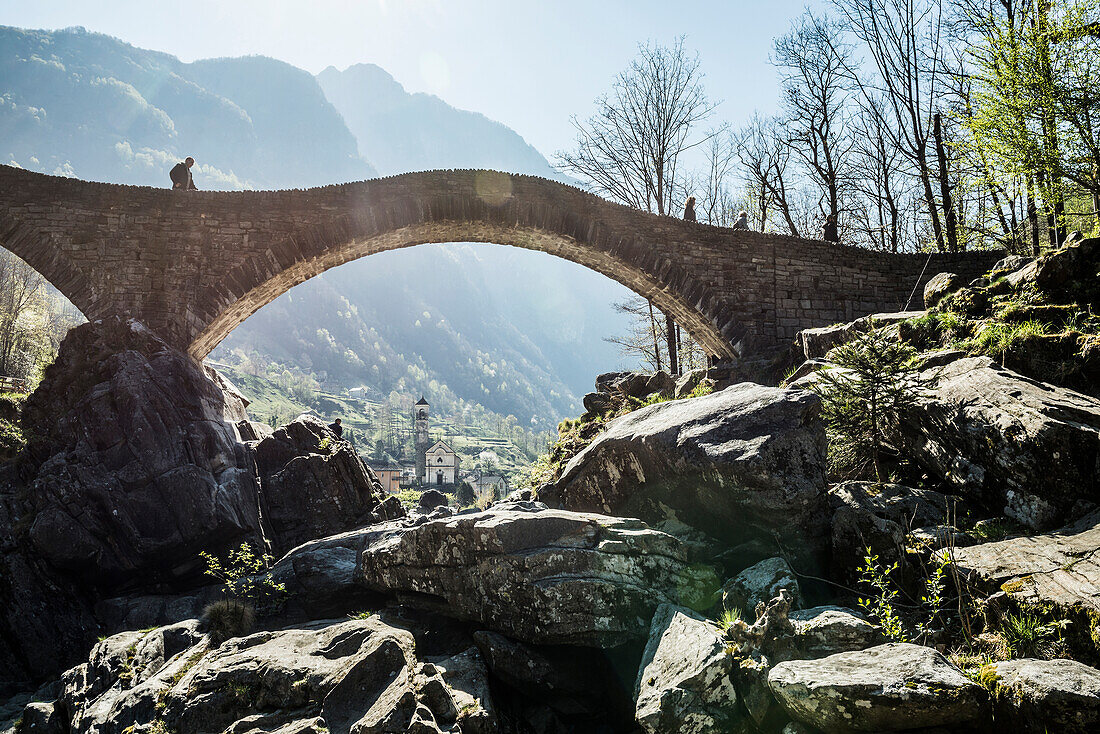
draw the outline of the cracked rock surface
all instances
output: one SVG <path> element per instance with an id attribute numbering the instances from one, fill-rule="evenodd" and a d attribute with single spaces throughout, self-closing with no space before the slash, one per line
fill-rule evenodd
<path id="1" fill-rule="evenodd" d="M 396 593 L 400 601 L 480 624 L 526 642 L 611 647 L 647 635 L 651 615 L 658 605 L 667 602 L 705 609 L 713 603 L 718 583 L 711 568 L 689 566 L 683 546 L 676 538 L 650 528 L 638 520 L 548 509 L 537 503 L 502 503 L 482 512 L 443 518 L 381 534 L 366 544 L 360 556 L 359 581 L 369 589 Z"/>
<path id="2" fill-rule="evenodd" d="M 840 653 L 816 660 L 800 660 L 780 663 L 769 671 L 768 682 L 775 697 L 792 717 L 829 734 L 853 732 L 885 732 L 932 727 L 956 728 L 981 719 L 984 711 L 984 691 L 966 677 L 941 654 L 931 648 L 905 643 L 890 643 L 860 651 Z"/>

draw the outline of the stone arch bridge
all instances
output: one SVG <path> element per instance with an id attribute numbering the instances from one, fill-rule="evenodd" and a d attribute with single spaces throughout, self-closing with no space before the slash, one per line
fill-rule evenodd
<path id="1" fill-rule="evenodd" d="M 936 273 L 949 270 L 969 278 L 988 270 L 996 253 L 936 254 L 926 266 L 926 255 L 895 255 L 772 234 L 736 231 L 636 211 L 552 180 L 490 171 L 433 171 L 306 190 L 246 192 L 189 192 L 88 182 L 0 166 L 0 244 L 32 265 L 92 320 L 117 315 L 139 319 L 174 345 L 201 359 L 252 313 L 298 283 L 350 260 L 391 249 L 427 243 L 488 242 L 543 251 L 594 269 L 646 297 L 671 315 L 713 356 L 727 359 L 790 340 L 800 329 L 847 320 L 873 312 L 899 310 Z"/>

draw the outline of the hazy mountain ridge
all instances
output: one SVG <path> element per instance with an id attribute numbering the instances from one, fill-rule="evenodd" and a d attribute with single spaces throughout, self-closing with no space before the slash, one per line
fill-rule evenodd
<path id="1" fill-rule="evenodd" d="M 551 178 L 562 178 L 538 151 L 513 130 L 478 113 L 456 109 L 434 95 L 407 92 L 388 72 L 373 64 L 358 64 L 341 71 L 329 66 L 318 75 L 317 79 L 327 98 L 340 111 L 349 127 L 358 140 L 360 153 L 384 175 L 416 170 L 482 168 L 520 172 Z"/>
<path id="2" fill-rule="evenodd" d="M 0 160 L 43 172 L 140 185 L 167 186 L 169 168 L 188 154 L 196 157 L 195 179 L 200 188 L 221 189 L 302 187 L 370 178 L 377 172 L 358 155 L 356 142 L 311 75 L 286 63 L 260 57 L 209 60 L 186 64 L 167 54 L 139 49 L 111 37 L 77 28 L 53 32 L 0 27 L 0 78 L 4 79 L 0 110 Z"/>
<path id="3" fill-rule="evenodd" d="M 303 187 L 418 169 L 482 167 L 560 178 L 543 157 L 514 131 L 477 113 L 456 110 L 435 96 L 409 93 L 381 68 L 364 63 L 340 72 L 330 68 L 318 76 L 266 57 L 208 59 L 186 64 L 169 55 L 140 49 L 105 35 L 74 29 L 52 32 L 0 27 L 0 160 L 43 172 L 130 184 L 167 186 L 167 170 L 187 153 L 196 156 L 195 179 L 200 188 L 270 188 Z M 288 292 L 236 329 L 214 356 L 224 359 L 236 349 L 317 372 L 348 387 L 368 384 L 384 395 L 392 391 L 425 392 L 440 408 L 469 402 L 546 427 L 578 410 L 577 396 L 590 386 L 593 373 L 616 366 L 617 354 L 601 337 L 624 329 L 609 304 L 627 293 L 619 285 L 581 267 L 546 255 L 506 247 L 452 245 L 398 250 L 349 263 Z M 380 159 L 377 170 L 367 160 Z"/>

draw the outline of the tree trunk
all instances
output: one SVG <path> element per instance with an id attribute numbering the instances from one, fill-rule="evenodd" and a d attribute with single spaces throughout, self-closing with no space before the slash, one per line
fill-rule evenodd
<path id="1" fill-rule="evenodd" d="M 653 307 L 652 301 L 647 301 L 648 305 L 651 331 L 654 349 L 656 371 L 661 371 L 661 358 L 659 342 L 657 334 L 657 323 Z"/>
<path id="2" fill-rule="evenodd" d="M 1046 213 L 1046 219 L 1048 239 L 1051 249 L 1057 249 L 1060 245 L 1058 237 L 1058 229 L 1056 213 L 1056 209 L 1052 205 L 1053 193 L 1049 198 L 1044 193 L 1044 201 Z M 1048 191 L 1053 191 L 1053 183 L 1048 185 L 1046 172 L 1041 169 L 1037 173 L 1037 180 L 1038 188 L 1041 192 Z"/>
<path id="3" fill-rule="evenodd" d="M 666 313 L 665 315 L 666 323 L 666 339 L 667 341 L 669 369 L 671 375 L 676 376 L 679 374 L 678 365 L 678 356 L 676 338 L 676 326 L 672 316 Z"/>
<path id="4" fill-rule="evenodd" d="M 1041 251 L 1039 236 L 1039 230 L 1037 206 L 1035 200 L 1035 183 L 1031 176 L 1028 176 L 1026 188 L 1027 206 L 1027 217 L 1029 226 L 1032 245 L 1032 255 L 1038 257 Z"/>
<path id="5" fill-rule="evenodd" d="M 945 251 L 944 239 L 937 206 L 932 188 L 930 174 L 926 156 L 926 147 L 922 145 L 918 152 L 919 158 L 919 172 L 924 194 L 925 202 L 932 224 L 937 250 L 941 252 Z"/>
<path id="6" fill-rule="evenodd" d="M 959 247 L 957 233 L 956 218 L 951 194 L 946 153 L 943 141 L 941 119 L 941 112 L 935 112 L 933 119 L 933 132 L 937 156 L 942 206 L 946 225 L 947 245 L 950 252 L 959 252 Z"/>

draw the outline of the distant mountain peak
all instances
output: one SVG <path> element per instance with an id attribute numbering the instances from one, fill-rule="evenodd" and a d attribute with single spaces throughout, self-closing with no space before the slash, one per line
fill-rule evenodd
<path id="1" fill-rule="evenodd" d="M 341 71 L 331 66 L 317 75 L 317 80 L 329 101 L 336 107 L 357 139 L 361 156 L 377 167 L 383 176 L 417 170 L 487 168 L 561 179 L 545 158 L 515 131 L 479 113 L 457 109 L 435 95 L 409 92 L 386 71 L 373 63 L 354 64 Z"/>

